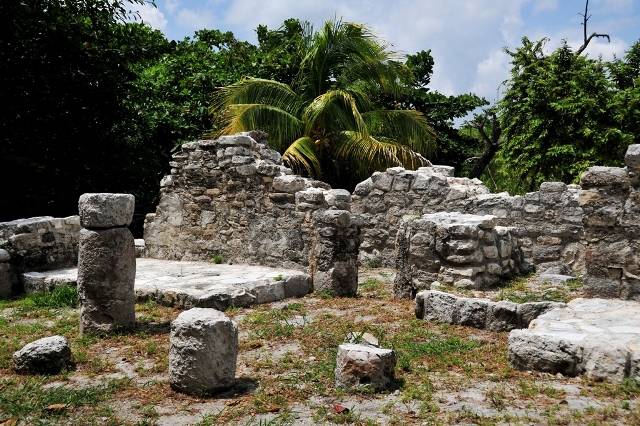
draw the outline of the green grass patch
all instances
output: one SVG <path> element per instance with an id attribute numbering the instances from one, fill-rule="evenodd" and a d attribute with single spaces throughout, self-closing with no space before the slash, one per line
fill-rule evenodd
<path id="1" fill-rule="evenodd" d="M 61 286 L 53 289 L 52 291 L 32 293 L 18 299 L 0 302 L 0 309 L 14 308 L 21 312 L 35 310 L 45 308 L 53 309 L 66 308 L 74 308 L 78 306 L 78 294 L 76 286 Z"/>
<path id="2" fill-rule="evenodd" d="M 52 415 L 46 412 L 47 407 L 54 404 L 65 404 L 69 407 L 95 406 L 126 385 L 130 380 L 112 380 L 105 384 L 78 389 L 62 386 L 43 388 L 49 379 L 37 377 L 20 377 L 20 379 L 0 379 L 0 413 L 6 416 L 24 419 L 29 418 L 34 420 Z M 67 411 L 63 411 L 60 415 L 64 415 Z"/>
<path id="3" fill-rule="evenodd" d="M 220 254 L 215 254 L 217 255 L 213 255 L 211 259 L 211 262 L 215 264 L 222 264 L 224 261 L 224 257 Z"/>
<path id="4" fill-rule="evenodd" d="M 429 331 L 424 326 L 424 322 L 419 320 L 412 320 L 411 325 L 409 330 L 398 333 L 391 338 L 389 342 L 383 342 L 383 347 L 389 346 L 396 350 L 398 354 L 398 366 L 405 371 L 411 371 L 413 365 L 416 360 L 423 358 L 430 358 L 443 363 L 457 365 L 461 363 L 455 356 L 473 350 L 481 345 L 477 342 L 464 339 L 457 336 L 449 335 L 439 335 Z"/>

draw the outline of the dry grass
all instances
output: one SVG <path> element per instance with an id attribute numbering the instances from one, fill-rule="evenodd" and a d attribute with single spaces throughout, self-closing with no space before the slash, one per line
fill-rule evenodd
<path id="1" fill-rule="evenodd" d="M 154 424 L 167 416 L 179 416 L 185 424 L 294 424 L 304 421 L 308 424 L 493 424 L 497 423 L 524 424 L 638 424 L 640 386 L 636 382 L 614 385 L 512 370 L 506 359 L 506 334 L 425 322 L 414 319 L 412 302 L 395 300 L 391 298 L 391 277 L 386 270 L 363 272 L 360 294 L 357 298 L 322 298 L 313 296 L 252 308 L 231 310 L 226 313 L 237 321 L 241 332 L 237 388 L 225 394 L 210 398 L 197 398 L 173 392 L 167 382 L 168 324 L 180 311 L 150 303 L 137 305 L 138 330 L 134 333 L 112 336 L 104 339 L 80 337 L 77 332 L 78 311 L 72 306 L 31 306 L 32 302 L 21 300 L 0 305 L 0 391 L 0 420 L 19 419 L 22 424 Z M 367 389 L 348 391 L 335 387 L 333 372 L 337 347 L 351 331 L 372 333 L 383 346 L 394 348 L 398 353 L 397 376 L 401 386 L 396 390 L 376 395 Z M 62 334 L 69 338 L 77 365 L 76 370 L 52 377 L 34 378 L 15 375 L 10 369 L 12 352 L 33 339 L 54 334 Z M 66 404 L 64 409 L 53 413 L 47 407 L 56 403 Z M 338 403 L 349 409 L 339 414 L 332 406 Z"/>

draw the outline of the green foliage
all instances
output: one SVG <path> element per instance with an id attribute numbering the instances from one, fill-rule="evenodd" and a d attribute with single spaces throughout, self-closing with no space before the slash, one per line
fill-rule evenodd
<path id="1" fill-rule="evenodd" d="M 422 114 L 414 110 L 383 109 L 374 99 L 379 93 L 395 98 L 407 88 L 406 83 L 411 80 L 411 73 L 408 67 L 396 61 L 392 52 L 362 25 L 337 21 L 327 21 L 319 31 L 312 33 L 309 27 L 298 27 L 304 55 L 300 67 L 291 84 L 279 81 L 253 78 L 241 80 L 218 91 L 212 110 L 215 114 L 226 114 L 226 125 L 221 132 L 227 134 L 256 129 L 265 131 L 270 135 L 269 142 L 283 153 L 284 160 L 294 168 L 314 176 L 320 176 L 332 183 L 348 181 L 366 176 L 375 170 L 391 165 L 404 165 L 413 169 L 423 162 L 416 152 L 427 153 L 433 149 L 433 132 Z"/>
<path id="2" fill-rule="evenodd" d="M 22 300 L 21 306 L 28 308 L 66 308 L 64 307 L 75 308 L 78 304 L 78 295 L 77 288 L 73 286 L 60 286 L 51 291 L 34 293 L 29 295 Z"/>
<path id="3" fill-rule="evenodd" d="M 386 103 L 397 108 L 411 108 L 423 113 L 435 132 L 437 149 L 431 159 L 433 163 L 450 165 L 456 167 L 457 173 L 461 171 L 463 161 L 476 154 L 480 147 L 479 138 L 469 134 L 454 127 L 454 120 L 466 117 L 469 113 L 478 108 L 488 104 L 486 100 L 470 93 L 453 96 L 448 96 L 428 88 L 433 71 L 434 62 L 430 50 L 423 51 L 407 56 L 406 64 L 414 75 L 415 81 L 398 99 L 386 99 Z"/>
<path id="4" fill-rule="evenodd" d="M 546 40 L 533 42 L 524 37 L 522 46 L 514 51 L 508 51 L 512 61 L 511 75 L 504 98 L 498 103 L 504 139 L 495 164 L 503 169 L 500 178 L 511 182 L 506 184 L 520 192 L 536 189 L 541 182 L 551 180 L 575 182 L 585 169 L 594 164 L 620 166 L 627 145 L 638 141 L 638 103 L 640 99 L 638 65 L 638 43 L 632 47 L 625 59 L 609 63 L 577 55 L 565 44 L 549 55 L 542 51 Z"/>

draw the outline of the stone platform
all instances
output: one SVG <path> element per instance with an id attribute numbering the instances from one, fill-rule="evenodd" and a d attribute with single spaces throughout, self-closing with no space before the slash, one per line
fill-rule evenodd
<path id="1" fill-rule="evenodd" d="M 153 300 L 164 305 L 185 308 L 196 307 L 207 307 L 222 309 L 232 306 L 247 306 L 272 302 L 291 297 L 301 297 L 313 290 L 310 276 L 301 271 L 240 264 L 236 265 L 214 264 L 203 262 L 170 261 L 145 258 L 137 258 L 136 270 L 135 290 L 138 301 Z M 30 272 L 23 274 L 26 292 L 49 291 L 57 286 L 77 284 L 77 268 L 69 268 L 42 272 Z"/>
<path id="2" fill-rule="evenodd" d="M 592 379 L 620 382 L 627 377 L 640 379 L 640 303 L 636 302 L 611 299 L 575 299 L 562 308 L 552 309 L 531 322 L 529 328 L 511 331 L 508 342 L 509 360 L 514 367 L 525 370 L 536 370 L 573 376 L 583 374 Z"/>

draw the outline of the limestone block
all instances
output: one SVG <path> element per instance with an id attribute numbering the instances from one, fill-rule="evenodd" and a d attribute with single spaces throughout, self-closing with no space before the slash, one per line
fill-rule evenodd
<path id="1" fill-rule="evenodd" d="M 515 330 L 510 333 L 508 342 L 509 360 L 514 367 L 526 370 L 537 370 L 568 375 L 584 374 L 593 379 L 620 382 L 627 377 L 637 378 L 640 371 L 640 303 L 629 301 L 606 299 L 574 299 L 565 306 L 549 310 L 530 323 L 528 329 Z"/>
<path id="2" fill-rule="evenodd" d="M 169 376 L 171 386 L 178 391 L 198 395 L 205 395 L 226 389 L 234 385 L 238 350 L 238 332 L 236 324 L 220 311 L 206 308 L 193 308 L 180 314 L 171 324 L 169 362 Z"/>
<path id="3" fill-rule="evenodd" d="M 88 228 L 106 228 L 123 226 L 127 226 L 131 223 L 134 211 L 135 199 L 133 195 L 129 194 L 97 193 L 85 193 L 80 196 L 79 203 L 79 213 L 82 226 Z"/>
<path id="4" fill-rule="evenodd" d="M 509 331 L 519 327 L 518 316 L 517 312 L 518 304 L 508 301 L 500 301 L 491 305 L 487 315 L 487 320 L 486 329 L 493 331 Z"/>
<path id="5" fill-rule="evenodd" d="M 358 287 L 358 272 L 357 259 L 347 261 L 335 261 L 332 266 L 326 270 L 317 271 L 313 277 L 314 291 L 327 291 L 336 296 L 356 296 Z"/>
<path id="6" fill-rule="evenodd" d="M 16 372 L 23 374 L 55 374 L 59 373 L 64 369 L 72 365 L 71 352 L 68 342 L 64 336 L 52 336 L 37 340 L 28 344 L 18 351 L 13 354 L 14 368 Z"/>
<path id="7" fill-rule="evenodd" d="M 105 333 L 120 329 L 128 329 L 133 327 L 135 323 L 135 298 L 134 287 L 136 264 L 134 239 L 130 231 L 125 228 L 113 228 L 102 230 L 92 230 L 82 229 L 80 233 L 80 243 L 78 267 L 78 286 L 80 305 L 81 332 L 100 333 Z"/>
<path id="8" fill-rule="evenodd" d="M 629 180 L 626 172 L 624 168 L 597 166 L 592 166 L 581 176 L 581 185 L 583 189 L 587 189 L 605 187 L 617 188 L 621 190 L 626 190 L 629 186 Z"/>
<path id="9" fill-rule="evenodd" d="M 625 156 L 625 163 L 628 168 L 637 172 L 640 168 L 640 144 L 634 144 L 628 146 Z"/>
<path id="10" fill-rule="evenodd" d="M 395 375 L 396 355 L 393 350 L 376 347 L 368 345 L 346 343 L 339 346 L 336 361 L 335 377 L 336 379 L 336 386 L 348 388 L 366 386 L 370 386 L 377 390 L 383 390 L 392 387 L 395 383 Z"/>
<path id="11" fill-rule="evenodd" d="M 291 175 L 286 175 L 284 176 L 278 176 L 273 179 L 272 187 L 274 192 L 290 193 L 292 194 L 299 191 L 304 190 L 307 186 L 307 180 L 299 176 Z"/>

